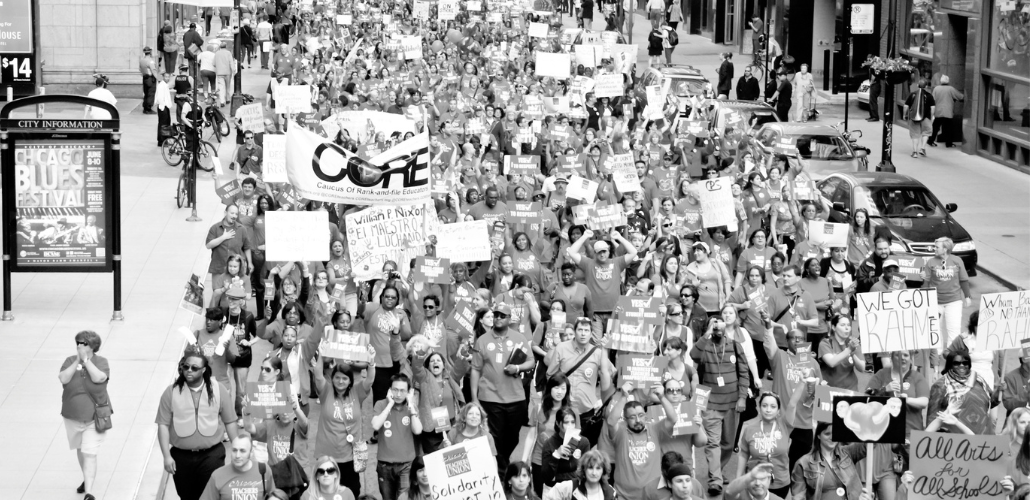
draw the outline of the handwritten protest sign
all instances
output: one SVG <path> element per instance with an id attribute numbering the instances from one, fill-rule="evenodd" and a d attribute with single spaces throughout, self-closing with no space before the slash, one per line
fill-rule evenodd
<path id="1" fill-rule="evenodd" d="M 809 242 L 814 246 L 827 248 L 844 247 L 848 247 L 848 242 L 849 228 L 848 224 L 823 222 L 815 220 L 809 220 Z"/>
<path id="2" fill-rule="evenodd" d="M 601 56 L 602 47 L 584 44 L 584 45 L 574 45 L 576 63 L 582 65 L 587 68 L 593 68 L 598 66 Z"/>
<path id="3" fill-rule="evenodd" d="M 437 219 L 435 209 L 429 204 L 385 206 L 374 206 L 358 212 L 346 215 L 346 235 L 353 270 L 358 281 L 372 280 L 378 276 L 387 260 L 400 263 L 407 262 L 419 255 L 424 255 L 427 238 L 426 225 L 432 220 Z"/>
<path id="4" fill-rule="evenodd" d="M 530 38 L 547 38 L 548 34 L 548 25 L 545 23 L 529 22 L 528 34 Z"/>
<path id="5" fill-rule="evenodd" d="M 353 14 L 337 14 L 336 17 L 336 23 L 339 25 L 351 25 L 353 22 Z"/>
<path id="6" fill-rule="evenodd" d="M 863 353 L 874 353 L 935 348 L 940 346 L 942 340 L 938 314 L 937 293 L 935 289 L 914 289 L 885 292 L 858 293 L 858 307 L 857 311 L 862 349 Z"/>
<path id="7" fill-rule="evenodd" d="M 702 220 L 704 228 L 727 226 L 730 231 L 737 231 L 737 221 L 735 211 L 735 204 L 731 190 L 732 178 L 728 177 L 719 177 L 715 179 L 707 179 L 700 181 L 699 200 L 702 210 Z"/>
<path id="8" fill-rule="evenodd" d="M 479 499 L 498 500 L 506 498 L 497 475 L 497 465 L 487 437 L 483 436 L 448 447 L 424 457 L 426 475 L 429 479 L 433 500 L 454 500 Z"/>
<path id="9" fill-rule="evenodd" d="M 816 403 L 813 409 L 813 418 L 818 422 L 832 422 L 833 397 L 837 396 L 852 396 L 857 393 L 851 390 L 835 388 L 825 385 L 816 385 L 815 390 L 815 399 Z"/>
<path id="10" fill-rule="evenodd" d="M 289 182 L 286 170 L 286 135 L 266 135 L 264 138 L 262 171 L 263 169 L 263 180 L 267 182 L 282 183 Z"/>
<path id="11" fill-rule="evenodd" d="M 459 6 L 458 0 L 440 0 L 437 5 L 438 7 L 438 20 L 454 20 L 458 12 Z"/>
<path id="12" fill-rule="evenodd" d="M 622 96 L 624 91 L 623 84 L 623 75 L 619 74 L 607 74 L 605 75 L 597 75 L 595 79 L 595 84 L 594 93 L 597 98 Z"/>
<path id="13" fill-rule="evenodd" d="M 900 397 L 853 396 L 837 396 L 832 399 L 832 440 L 839 443 L 864 443 L 881 444 L 886 443 L 899 444 L 905 442 L 906 413 L 906 405 Z"/>
<path id="14" fill-rule="evenodd" d="M 275 95 L 276 105 L 276 111 L 282 113 L 311 113 L 311 91 L 309 85 L 305 84 L 303 85 L 280 85 L 276 87 Z"/>
<path id="15" fill-rule="evenodd" d="M 1020 348 L 1022 340 L 1030 338 L 1030 293 L 1023 291 L 1012 292 L 983 294 L 980 299 L 979 318 L 976 334 L 978 351 L 987 351 Z"/>
<path id="16" fill-rule="evenodd" d="M 540 156 L 536 155 L 504 155 L 504 174 L 509 175 L 517 174 L 520 175 L 527 175 L 531 176 L 540 173 Z"/>
<path id="17" fill-rule="evenodd" d="M 484 220 L 440 225 L 435 235 L 437 236 L 436 256 L 447 258 L 452 262 L 462 262 L 485 261 L 492 260 L 488 229 L 488 222 Z"/>
<path id="18" fill-rule="evenodd" d="M 536 52 L 536 71 L 539 76 L 548 76 L 560 79 L 566 79 L 570 77 L 571 54 L 567 53 L 558 53 Z"/>
<path id="19" fill-rule="evenodd" d="M 910 462 L 914 480 L 909 487 L 908 500 L 937 500 L 975 498 L 979 500 L 1004 499 L 1008 496 L 1000 484 L 1013 459 L 1009 454 L 1009 439 L 1005 436 L 986 436 L 931 432 L 913 430 L 911 434 Z"/>
<path id="20" fill-rule="evenodd" d="M 672 429 L 672 436 L 676 436 L 696 434 L 700 431 L 700 427 L 694 421 L 694 417 L 699 414 L 697 407 L 693 402 L 688 401 L 684 401 L 673 405 L 677 410 L 678 418 Z M 663 405 L 659 404 L 648 407 L 647 412 L 647 416 L 654 422 L 658 422 L 665 419 L 666 416 Z"/>
<path id="21" fill-rule="evenodd" d="M 633 153 L 622 153 L 609 155 L 606 162 L 608 169 L 613 174 L 613 179 L 617 189 L 624 193 L 642 190 L 634 165 Z"/>
<path id="22" fill-rule="evenodd" d="M 409 36 L 402 36 L 400 39 L 401 45 L 401 49 L 403 52 L 405 60 L 423 59 L 422 44 L 422 37 L 419 35 L 411 35 Z"/>
<path id="23" fill-rule="evenodd" d="M 416 19 L 429 20 L 430 16 L 430 1 L 421 1 L 415 0 L 413 8 L 413 17 Z"/>
<path id="24" fill-rule="evenodd" d="M 241 185 L 239 179 L 233 179 L 233 180 L 216 188 L 216 193 L 219 197 L 223 205 L 227 206 L 233 204 L 235 196 L 241 192 Z"/>
<path id="25" fill-rule="evenodd" d="M 184 293 L 180 301 L 179 307 L 196 315 L 200 315 L 203 311 L 204 296 L 204 287 L 203 283 L 197 275 L 193 274 L 185 286 Z"/>
<path id="26" fill-rule="evenodd" d="M 369 334 L 336 330 L 327 335 L 325 342 L 322 346 L 321 351 L 321 355 L 331 358 L 341 359 L 351 362 L 367 362 L 371 361 L 368 351 L 369 341 Z"/>
<path id="27" fill-rule="evenodd" d="M 303 212 L 293 211 L 271 211 L 265 213 L 266 237 L 266 258 L 269 262 L 282 261 L 330 261 L 329 243 L 330 235 L 328 229 L 328 213 L 324 211 Z"/>
<path id="28" fill-rule="evenodd" d="M 636 389 L 649 390 L 653 387 L 661 385 L 663 380 L 663 374 L 668 365 L 668 358 L 664 356 L 655 356 L 651 354 L 639 354 L 619 353 L 616 360 L 619 376 L 619 387 L 629 381 Z"/>
<path id="29" fill-rule="evenodd" d="M 574 199 L 578 199 L 586 203 L 593 203 L 596 196 L 597 189 L 599 185 L 597 182 L 576 175 L 569 177 L 569 184 L 566 191 L 566 196 Z"/>
<path id="30" fill-rule="evenodd" d="M 449 259 L 423 256 L 418 256 L 415 261 L 415 265 L 412 271 L 413 282 L 443 284 L 449 284 L 451 279 L 450 266 Z"/>
<path id="31" fill-rule="evenodd" d="M 250 131 L 256 133 L 260 133 L 264 132 L 263 113 L 262 104 L 256 103 L 242 106 L 237 110 L 237 116 L 242 122 L 242 126 L 243 130 Z"/>
<path id="32" fill-rule="evenodd" d="M 249 402 L 248 407 L 252 409 L 264 408 L 266 418 L 270 418 L 277 413 L 285 412 L 289 410 L 291 406 L 289 396 L 290 392 L 287 382 L 282 381 L 278 382 L 248 382 L 247 387 Z"/>

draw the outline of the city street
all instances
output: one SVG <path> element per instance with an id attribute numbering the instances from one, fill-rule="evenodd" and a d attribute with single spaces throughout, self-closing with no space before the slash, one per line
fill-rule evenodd
<path id="1" fill-rule="evenodd" d="M 179 329 L 201 327 L 201 320 L 177 307 L 190 274 L 205 276 L 211 253 L 203 245 L 210 226 L 220 220 L 224 209 L 213 190 L 219 182 L 202 172 L 197 185 L 199 222 L 186 222 L 190 210 L 176 208 L 174 196 L 180 169 L 165 164 L 156 143 L 157 117 L 140 113 L 140 100 L 122 99 L 117 106 L 122 113 L 122 161 L 121 190 L 123 246 L 123 321 L 112 323 L 112 279 L 110 274 L 14 274 L 12 279 L 13 321 L 0 323 L 0 335 L 6 347 L 0 354 L 0 420 L 7 422 L 0 431 L 0 440 L 15 452 L 0 455 L 0 500 L 76 500 L 82 497 L 74 491 L 82 479 L 74 450 L 69 450 L 61 413 L 61 386 L 56 376 L 64 359 L 75 354 L 75 332 L 94 329 L 104 339 L 99 353 L 110 361 L 114 429 L 108 432 L 99 454 L 99 468 L 94 493 L 102 500 L 156 499 L 162 477 L 162 459 L 156 444 L 155 418 L 161 391 L 171 383 L 184 341 Z M 973 234 L 979 254 L 979 265 L 984 272 L 971 280 L 974 300 L 983 294 L 1030 286 L 1030 177 L 980 157 L 942 148 L 930 149 L 928 158 L 912 159 L 906 128 L 895 127 L 894 161 L 898 172 L 915 177 L 928 186 L 943 203 L 958 203 L 957 220 Z M 675 63 L 695 65 L 715 84 L 720 51 L 733 50 L 697 36 L 683 35 L 674 55 Z M 863 121 L 867 114 L 852 103 L 849 128 L 864 131 L 860 143 L 871 148 L 870 166 L 879 163 L 880 124 Z M 264 101 L 269 76 L 257 64 L 243 72 L 243 91 Z M 647 20 L 637 15 L 632 41 L 641 46 L 638 68 L 646 66 Z M 843 120 L 843 106 L 823 103 L 819 123 L 831 125 Z M 233 175 L 227 168 L 234 144 L 235 130 L 218 149 L 225 172 L 222 183 Z M 363 482 L 375 485 L 375 449 L 373 445 Z M 702 453 L 695 453 L 696 478 L 707 477 Z M 734 55 L 738 78 L 750 56 Z M 254 359 L 266 353 L 270 345 L 261 340 Z M 164 499 L 176 499 L 174 488 L 168 485 Z M 977 307 L 977 303 L 963 311 L 964 318 Z M 1018 366 L 1013 352 L 1007 366 Z M 735 461 L 726 470 L 735 471 Z"/>

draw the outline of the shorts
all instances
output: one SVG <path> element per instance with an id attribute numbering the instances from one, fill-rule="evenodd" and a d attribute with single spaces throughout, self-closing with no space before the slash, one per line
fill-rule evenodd
<path id="1" fill-rule="evenodd" d="M 80 450 L 83 454 L 92 455 L 97 455 L 101 442 L 103 442 L 105 434 L 96 432 L 94 421 L 90 420 L 85 422 L 78 421 L 65 418 L 64 420 L 70 449 Z"/>
<path id="2" fill-rule="evenodd" d="M 924 119 L 918 122 L 910 122 L 909 130 L 911 139 L 918 139 L 924 136 L 929 137 L 932 130 L 932 120 L 928 119 Z"/>

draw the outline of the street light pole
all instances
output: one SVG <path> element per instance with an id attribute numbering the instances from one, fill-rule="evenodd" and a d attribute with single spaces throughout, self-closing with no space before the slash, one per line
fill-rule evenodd
<path id="1" fill-rule="evenodd" d="M 243 53 L 241 45 L 242 37 L 242 16 L 240 12 L 240 0 L 234 0 L 234 13 L 236 20 L 234 32 L 234 43 L 233 56 L 236 61 L 237 68 L 233 86 L 234 93 L 232 97 L 230 109 L 230 114 L 234 116 L 237 109 L 242 103 L 242 57 Z"/>
<path id="2" fill-rule="evenodd" d="M 893 122 L 895 106 L 894 100 L 895 96 L 895 84 L 888 80 L 889 75 L 885 74 L 881 84 L 885 85 L 884 94 L 884 106 L 881 151 L 881 161 L 876 167 L 876 171 L 891 172 L 897 172 L 892 160 Z M 890 59 L 895 57 L 896 43 L 896 32 L 897 0 L 890 0 L 887 30 L 888 44 L 886 57 Z M 870 102 L 870 106 L 876 106 L 876 102 Z"/>

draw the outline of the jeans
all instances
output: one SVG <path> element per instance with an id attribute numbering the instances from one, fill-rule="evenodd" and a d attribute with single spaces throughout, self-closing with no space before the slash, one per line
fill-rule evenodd
<path id="1" fill-rule="evenodd" d="M 153 107 L 155 99 L 157 78 L 153 75 L 142 76 L 143 90 L 144 93 L 143 106 L 144 111 L 154 111 Z"/>
<path id="2" fill-rule="evenodd" d="M 411 468 L 411 462 L 400 463 L 378 462 L 377 470 L 380 493 L 382 500 L 396 500 L 403 495 L 405 496 L 409 488 L 409 476 Z"/>
<path id="3" fill-rule="evenodd" d="M 942 332 L 943 338 L 941 343 L 942 349 L 947 347 L 955 338 L 959 336 L 961 329 L 963 303 L 962 299 L 955 301 L 938 305 L 941 323 L 940 331 Z"/>
<path id="4" fill-rule="evenodd" d="M 176 464 L 176 473 L 172 477 L 178 495 L 181 500 L 199 500 L 212 473 L 217 469 L 225 465 L 225 446 L 220 443 L 208 449 L 197 451 L 184 450 L 172 447 L 169 452 Z"/>
<path id="5" fill-rule="evenodd" d="M 709 485 L 717 484 L 721 486 L 723 478 L 723 470 L 732 456 L 734 445 L 731 440 L 735 433 L 737 425 L 737 416 L 736 411 L 731 409 L 727 411 L 707 410 L 702 412 L 704 430 L 708 439 L 704 452 L 708 467 Z"/>
<path id="6" fill-rule="evenodd" d="M 528 408 L 526 399 L 515 403 L 497 403 L 480 401 L 489 423 L 490 431 L 495 443 L 497 454 L 497 468 L 502 478 L 509 463 L 509 458 L 518 444 L 521 427 L 526 423 Z"/>
<path id="7" fill-rule="evenodd" d="M 341 485 L 349 489 L 353 494 L 356 499 L 361 493 L 360 475 L 354 471 L 354 461 L 348 461 L 346 462 L 339 462 L 337 463 L 340 474 L 339 480 Z"/>
<path id="8" fill-rule="evenodd" d="M 162 57 L 161 55 L 163 61 L 164 73 L 171 74 L 175 74 L 177 70 L 178 52 L 162 52 Z"/>

